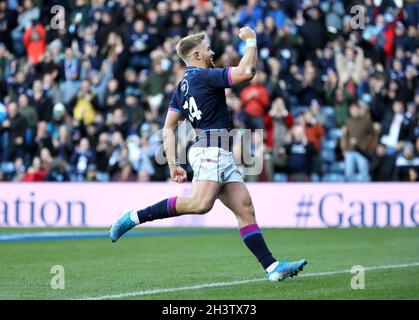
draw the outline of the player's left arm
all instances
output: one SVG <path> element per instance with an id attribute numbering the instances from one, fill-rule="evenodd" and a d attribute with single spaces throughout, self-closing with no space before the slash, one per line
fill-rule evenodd
<path id="1" fill-rule="evenodd" d="M 208 86 L 215 88 L 228 88 L 234 85 L 241 84 L 252 80 L 256 72 L 258 54 L 256 46 L 256 33 L 249 27 L 240 28 L 240 33 L 239 35 L 241 39 L 246 41 L 246 48 L 243 56 L 238 66 L 226 68 L 210 68 L 206 70 L 206 81 Z"/>
<path id="2" fill-rule="evenodd" d="M 179 112 L 174 109 L 169 109 L 166 117 L 165 124 L 163 130 L 163 143 L 164 149 L 168 163 L 172 180 L 180 183 L 186 181 L 187 177 L 186 171 L 180 166 L 176 157 L 176 140 L 175 133 L 178 127 L 180 121 L 184 120 L 183 114 Z"/>
<path id="3" fill-rule="evenodd" d="M 258 55 L 256 41 L 256 34 L 254 30 L 249 27 L 245 27 L 240 29 L 239 34 L 240 39 L 246 41 L 246 48 L 244 54 L 237 67 L 232 67 L 230 71 L 230 79 L 231 85 L 236 85 L 244 83 L 252 80 L 255 75 L 256 71 Z"/>

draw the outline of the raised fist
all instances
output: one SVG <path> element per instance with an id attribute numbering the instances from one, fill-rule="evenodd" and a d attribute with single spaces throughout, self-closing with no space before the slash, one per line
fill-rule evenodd
<path id="1" fill-rule="evenodd" d="M 247 26 L 242 28 L 239 31 L 239 37 L 241 40 L 254 39 L 256 38 L 256 34 L 254 30 L 251 28 Z"/>

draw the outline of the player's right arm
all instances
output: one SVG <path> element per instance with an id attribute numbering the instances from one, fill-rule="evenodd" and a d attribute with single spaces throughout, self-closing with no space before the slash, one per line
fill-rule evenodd
<path id="1" fill-rule="evenodd" d="M 180 112 L 175 109 L 169 108 L 166 118 L 165 123 L 163 130 L 163 143 L 164 149 L 168 163 L 172 180 L 173 180 L 179 183 L 186 181 L 187 177 L 187 173 L 179 164 L 176 157 L 176 142 L 175 133 L 177 129 L 179 122 L 183 121 L 184 117 Z"/>
<path id="2" fill-rule="evenodd" d="M 256 34 L 254 30 L 249 27 L 244 27 L 240 29 L 239 34 L 240 39 L 246 41 L 246 48 L 244 54 L 237 67 L 231 67 L 231 84 L 236 85 L 244 83 L 252 80 L 256 72 L 258 54 L 256 44 Z"/>

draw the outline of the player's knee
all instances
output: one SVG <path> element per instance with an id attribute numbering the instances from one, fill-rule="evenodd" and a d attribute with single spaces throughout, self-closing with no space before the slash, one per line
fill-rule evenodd
<path id="1" fill-rule="evenodd" d="M 247 217 L 252 217 L 252 219 L 255 215 L 255 211 L 253 205 L 251 201 L 247 201 L 243 203 L 242 204 L 241 208 L 242 216 Z"/>
<path id="2" fill-rule="evenodd" d="M 214 201 L 210 200 L 199 200 L 195 202 L 195 208 L 194 212 L 197 214 L 204 214 L 208 212 L 212 209 Z"/>
<path id="3" fill-rule="evenodd" d="M 213 206 L 207 203 L 203 203 L 203 204 L 198 205 L 197 212 L 199 214 L 205 214 L 209 212 L 211 209 L 212 207 Z"/>

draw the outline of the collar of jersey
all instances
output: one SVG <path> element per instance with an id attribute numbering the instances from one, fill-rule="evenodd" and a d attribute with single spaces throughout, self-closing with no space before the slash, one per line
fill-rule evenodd
<path id="1" fill-rule="evenodd" d="M 187 72 L 194 71 L 198 71 L 203 70 L 203 68 L 192 66 L 187 66 L 186 69 Z"/>

